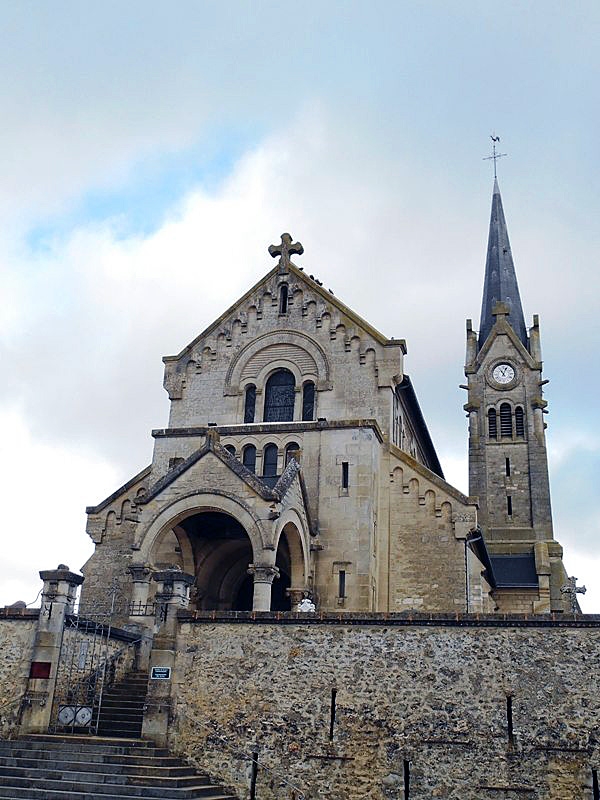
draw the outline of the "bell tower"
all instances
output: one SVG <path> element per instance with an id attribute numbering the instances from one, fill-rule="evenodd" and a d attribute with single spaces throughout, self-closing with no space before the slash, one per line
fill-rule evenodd
<path id="1" fill-rule="evenodd" d="M 466 374 L 468 382 L 468 401 L 465 406 L 469 419 L 469 494 L 479 498 L 479 523 L 490 555 L 495 589 L 494 594 L 499 610 L 528 613 L 564 610 L 564 600 L 559 590 L 566 578 L 562 560 L 562 549 L 553 536 L 544 416 L 547 404 L 543 397 L 543 379 L 538 316 L 534 316 L 531 329 L 526 327 L 498 182 L 494 179 L 491 215 L 479 333 L 474 332 L 471 320 L 467 320 Z"/>

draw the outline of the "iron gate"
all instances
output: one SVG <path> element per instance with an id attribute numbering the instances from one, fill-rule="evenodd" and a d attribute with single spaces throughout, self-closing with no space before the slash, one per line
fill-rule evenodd
<path id="1" fill-rule="evenodd" d="M 138 640 L 136 636 L 115 626 L 115 620 L 122 610 L 117 590 L 113 589 L 108 603 L 86 611 L 83 616 L 78 613 L 66 616 L 59 659 L 50 728 L 50 732 L 58 733 L 97 734 L 104 692 L 128 669 L 133 667 L 137 651 Z"/>

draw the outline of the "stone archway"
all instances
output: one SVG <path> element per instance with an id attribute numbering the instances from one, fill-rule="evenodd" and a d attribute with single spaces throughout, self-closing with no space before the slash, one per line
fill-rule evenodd
<path id="1" fill-rule="evenodd" d="M 196 579 L 192 594 L 192 603 L 198 610 L 251 610 L 253 606 L 253 579 L 248 573 L 248 567 L 253 562 L 252 544 L 243 526 L 233 517 L 220 511 L 206 510 L 190 515 L 180 522 L 178 527 L 186 533 L 193 554 L 194 572 Z"/>
<path id="2" fill-rule="evenodd" d="M 296 605 L 309 590 L 307 570 L 308 566 L 300 531 L 294 522 L 288 520 L 282 528 L 278 542 L 276 556 L 276 565 L 279 570 L 280 579 L 278 584 L 273 584 L 272 605 L 272 610 L 295 610 Z"/>

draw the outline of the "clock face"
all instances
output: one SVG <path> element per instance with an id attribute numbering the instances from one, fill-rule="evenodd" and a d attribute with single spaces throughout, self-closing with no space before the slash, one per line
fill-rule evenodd
<path id="1" fill-rule="evenodd" d="M 515 379 L 515 370 L 509 363 L 500 363 L 494 367 L 492 374 L 493 379 L 499 384 L 509 384 Z"/>

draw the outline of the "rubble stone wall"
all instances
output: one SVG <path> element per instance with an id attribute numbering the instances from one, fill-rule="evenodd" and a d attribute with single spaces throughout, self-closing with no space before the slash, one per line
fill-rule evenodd
<path id="1" fill-rule="evenodd" d="M 258 749 L 260 761 L 278 772 L 259 771 L 258 795 L 265 800 L 300 797 L 284 779 L 301 788 L 306 799 L 325 796 L 332 800 L 381 800 L 393 798 L 463 800 L 531 798 L 585 800 L 592 797 L 593 770 L 600 769 L 600 751 L 597 738 L 600 727 L 600 618 L 588 618 L 583 628 L 577 621 L 494 617 L 424 615 L 407 620 L 370 615 L 329 615 L 321 621 L 260 618 L 244 621 L 209 614 L 181 624 L 174 676 L 175 720 L 170 729 L 170 746 L 192 758 L 243 797 L 247 796 L 250 766 L 233 748 L 248 752 Z M 333 735 L 330 739 L 332 702 L 335 706 Z"/>
<path id="2" fill-rule="evenodd" d="M 4 608 L 0 613 L 0 738 L 6 738 L 15 733 L 20 707 L 20 699 L 26 690 L 37 623 L 37 615 L 31 612 L 21 614 Z"/>

